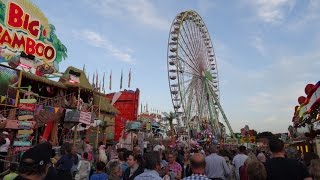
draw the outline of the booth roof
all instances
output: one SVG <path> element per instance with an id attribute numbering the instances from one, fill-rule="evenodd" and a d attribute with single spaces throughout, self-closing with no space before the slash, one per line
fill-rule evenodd
<path id="1" fill-rule="evenodd" d="M 54 81 L 46 78 L 45 77 L 41 77 L 31 73 L 22 71 L 22 77 L 28 79 L 43 83 L 52 86 L 65 89 L 67 88 L 63 83 Z"/>
<path id="2" fill-rule="evenodd" d="M 115 107 L 111 105 L 111 101 L 102 94 L 95 93 L 93 96 L 93 103 L 95 106 L 99 106 L 99 103 L 100 105 L 100 109 L 102 112 L 106 112 L 119 114 L 120 113 Z M 100 100 L 100 103 L 99 102 Z"/>
<path id="3" fill-rule="evenodd" d="M 67 86 L 72 87 L 77 87 L 82 89 L 91 90 L 89 91 L 94 91 L 94 89 L 87 78 L 87 77 L 84 71 L 81 70 L 71 66 L 69 66 L 66 71 L 65 71 L 63 75 L 59 80 L 59 82 L 60 82 Z M 68 81 L 69 73 L 71 70 L 75 72 L 81 73 L 79 78 L 80 82 L 78 83 L 72 83 Z"/>

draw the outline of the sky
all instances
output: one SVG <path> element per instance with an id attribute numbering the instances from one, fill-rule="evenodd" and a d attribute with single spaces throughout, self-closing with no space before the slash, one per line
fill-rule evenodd
<path id="1" fill-rule="evenodd" d="M 239 132 L 246 124 L 260 132 L 265 131 L 270 131 L 275 133 L 286 132 L 294 112 L 294 107 L 298 104 L 297 98 L 304 94 L 305 85 L 309 83 L 315 83 L 319 80 L 320 54 L 320 1 L 314 0 L 249 0 L 229 1 L 207 0 L 190 0 L 186 1 L 170 0 L 65 0 L 46 1 L 32 0 L 44 13 L 52 24 L 56 27 L 56 33 L 58 37 L 68 49 L 68 58 L 60 64 L 60 71 L 64 71 L 69 65 L 82 69 L 84 63 L 91 79 L 93 73 L 98 72 L 101 79 L 104 72 L 108 78 L 112 70 L 112 91 L 119 91 L 121 71 L 124 71 L 124 87 L 127 88 L 128 74 L 130 68 L 132 73 L 131 89 L 139 88 L 141 93 L 140 102 L 144 104 L 148 103 L 149 109 L 153 108 L 163 111 L 173 111 L 172 107 L 167 75 L 167 42 L 171 23 L 177 14 L 186 10 L 194 10 L 198 12 L 206 24 L 213 42 L 219 71 L 220 91 L 220 102 L 234 131 Z"/>

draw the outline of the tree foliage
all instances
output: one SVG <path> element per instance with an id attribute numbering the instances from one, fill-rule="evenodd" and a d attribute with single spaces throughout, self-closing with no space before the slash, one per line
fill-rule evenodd
<path id="1" fill-rule="evenodd" d="M 173 121 L 176 117 L 176 114 L 172 112 L 166 113 L 167 112 L 163 113 L 165 117 L 164 116 L 164 120 L 168 122 L 170 127 L 170 136 L 172 137 L 174 136 L 174 132 Z"/>
<path id="2" fill-rule="evenodd" d="M 274 137 L 276 136 L 272 133 L 268 131 L 263 132 L 259 133 L 258 133 L 256 137 L 256 139 L 265 138 L 269 139 Z"/>

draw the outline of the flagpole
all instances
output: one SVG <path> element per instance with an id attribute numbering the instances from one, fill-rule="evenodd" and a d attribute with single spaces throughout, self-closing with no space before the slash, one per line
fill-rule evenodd
<path id="1" fill-rule="evenodd" d="M 128 87 L 130 90 L 131 82 L 131 69 L 130 68 L 129 73 L 128 77 L 129 75 L 128 80 Z"/>
<path id="2" fill-rule="evenodd" d="M 98 115 L 98 121 L 100 119 L 100 115 L 101 107 L 100 109 L 101 104 L 101 100 L 100 89 L 98 95 L 99 93 L 99 100 Z M 99 134 L 99 126 L 97 123 L 97 126 L 96 131 L 97 129 L 96 134 L 96 145 L 98 148 Z"/>
<path id="3" fill-rule="evenodd" d="M 112 71 L 111 69 L 110 75 L 109 79 L 110 77 L 109 82 L 109 89 L 111 92 L 112 88 Z"/>
<path id="4" fill-rule="evenodd" d="M 122 89 L 123 75 L 123 69 L 121 72 L 120 85 L 120 91 Z"/>

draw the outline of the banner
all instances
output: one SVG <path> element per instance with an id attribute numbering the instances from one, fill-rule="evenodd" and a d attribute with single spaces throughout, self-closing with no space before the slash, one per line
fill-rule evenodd
<path id="1" fill-rule="evenodd" d="M 48 20 L 40 10 L 29 0 L 17 1 L 19 2 L 9 1 L 0 1 L 0 5 L 1 9 L 0 14 L 0 26 L 1 30 L 0 37 L 0 44 L 1 50 L 0 59 L 0 63 L 4 63 L 13 68 L 33 73 L 41 76 L 45 74 L 52 74 L 59 71 L 58 64 L 67 57 L 67 49 L 56 36 L 55 31 L 55 27 L 51 24 L 49 24 Z"/>
<path id="2" fill-rule="evenodd" d="M 79 122 L 84 124 L 89 125 L 91 124 L 91 118 L 92 120 L 91 113 L 92 112 L 83 112 L 81 111 L 80 113 Z"/>
<path id="3" fill-rule="evenodd" d="M 66 109 L 65 117 L 64 122 L 70 122 L 81 123 L 89 125 L 93 122 L 94 116 L 91 112 L 83 112 L 78 110 L 72 109 Z"/>

